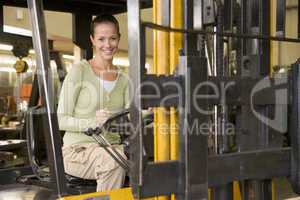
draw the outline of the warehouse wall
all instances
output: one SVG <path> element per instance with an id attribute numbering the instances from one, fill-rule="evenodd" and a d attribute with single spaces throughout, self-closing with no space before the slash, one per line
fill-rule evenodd
<path id="1" fill-rule="evenodd" d="M 60 41 L 55 47 L 59 50 L 69 51 L 73 51 L 73 47 L 66 43 L 67 42 L 63 43 L 63 41 L 69 40 L 69 44 L 72 37 L 72 15 L 69 13 L 56 12 L 50 11 L 45 11 L 46 28 L 48 33 L 48 37 L 53 37 Z M 31 27 L 28 14 L 27 9 L 23 8 L 19 8 L 6 6 L 4 8 L 4 24 L 18 27 L 27 29 L 31 29 Z M 127 14 L 126 13 L 117 15 L 116 16 L 119 21 L 120 25 L 120 29 L 122 36 L 120 43 L 120 49 L 124 51 L 128 51 L 127 18 Z M 152 54 L 152 32 L 147 30 L 147 54 Z M 142 11 L 142 15 L 143 19 L 148 21 L 152 21 L 152 9 L 146 9 Z M 23 18 L 18 20 L 18 14 L 22 12 Z M 67 44 L 67 48 L 63 47 Z"/>
<path id="2" fill-rule="evenodd" d="M 298 1 L 296 0 L 287 0 L 286 20 L 286 37 L 290 37 L 297 38 L 298 30 L 297 31 L 298 21 L 298 9 L 297 4 L 298 6 Z M 292 63 L 296 61 L 300 56 L 300 44 L 290 43 L 284 43 L 280 52 L 280 56 L 281 64 L 284 65 Z"/>
<path id="3" fill-rule="evenodd" d="M 300 44 L 295 43 L 277 42 L 272 42 L 272 51 L 271 49 L 272 55 L 272 61 L 271 59 L 272 66 L 277 65 L 290 65 L 290 64 L 295 62 L 300 56 Z M 286 37 L 288 37 L 297 38 L 297 34 L 298 30 L 297 31 L 298 21 L 298 1 L 296 0 L 286 0 L 287 7 L 286 8 Z M 271 31 L 273 36 L 275 36 L 275 28 L 276 18 L 275 16 L 272 20 L 271 18 L 272 23 L 271 27 L 272 31 Z M 276 6 L 274 3 L 273 5 L 272 10 L 274 14 L 276 10 Z M 275 2 L 274 0 L 272 3 Z"/>
<path id="4" fill-rule="evenodd" d="M 48 32 L 48 36 L 53 39 L 54 38 L 56 42 L 54 42 L 54 48 L 61 51 L 73 52 L 73 45 L 71 41 L 72 33 L 72 15 L 69 13 L 53 12 L 47 11 L 45 12 L 46 20 L 46 27 Z M 272 65 L 287 65 L 293 63 L 300 55 L 300 44 L 272 42 Z M 21 28 L 30 29 L 30 24 L 27 9 L 21 8 L 10 7 L 4 6 L 4 21 L 6 25 L 16 26 Z M 286 37 L 297 37 L 298 14 L 297 8 L 298 0 L 287 0 L 286 21 Z M 122 57 L 126 57 L 128 48 L 127 31 L 127 14 L 125 13 L 116 16 L 120 23 L 120 27 L 122 35 L 121 39 L 120 44 L 121 53 Z M 149 62 L 152 66 L 153 39 L 152 30 L 147 30 L 146 50 L 148 57 Z M 142 11 L 142 16 L 143 20 L 148 21 L 152 21 L 152 9 L 146 9 Z M 273 30 L 274 28 L 275 20 L 277 19 L 273 18 Z M 272 34 L 275 35 L 274 29 Z M 277 9 L 274 6 L 273 9 Z"/>

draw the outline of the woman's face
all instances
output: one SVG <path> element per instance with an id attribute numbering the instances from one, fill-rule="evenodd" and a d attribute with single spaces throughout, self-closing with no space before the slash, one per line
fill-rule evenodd
<path id="1" fill-rule="evenodd" d="M 112 23 L 106 22 L 108 23 L 101 23 L 96 25 L 94 31 L 94 35 L 90 37 L 93 45 L 94 45 L 96 52 L 96 54 L 102 58 L 103 60 L 110 61 L 112 60 L 114 56 L 118 49 L 119 39 L 120 39 L 118 31 L 115 25 Z"/>

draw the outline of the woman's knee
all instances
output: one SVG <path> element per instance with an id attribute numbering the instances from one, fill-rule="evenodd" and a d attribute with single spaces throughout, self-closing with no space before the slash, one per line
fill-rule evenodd
<path id="1" fill-rule="evenodd" d="M 100 154 L 102 155 L 99 155 L 98 162 L 97 162 L 99 167 L 99 171 L 108 171 L 118 169 L 118 171 L 123 170 L 123 169 L 120 165 L 110 154 L 105 151 Z M 126 159 L 124 153 L 118 150 L 121 155 Z"/>

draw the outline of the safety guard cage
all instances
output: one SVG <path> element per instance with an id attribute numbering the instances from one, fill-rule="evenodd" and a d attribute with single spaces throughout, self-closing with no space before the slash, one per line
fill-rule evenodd
<path id="1" fill-rule="evenodd" d="M 134 98 L 131 103 L 130 114 L 135 132 L 130 142 L 130 159 L 133 164 L 130 173 L 132 190 L 135 198 L 142 198 L 154 196 L 175 194 L 177 200 L 208 199 L 208 187 L 215 187 L 225 185 L 236 180 L 261 180 L 276 177 L 290 177 L 294 191 L 300 193 L 299 177 L 300 169 L 300 146 L 299 113 L 300 62 L 298 61 L 294 64 L 289 77 L 282 78 L 228 77 L 223 76 L 211 77 L 207 76 L 207 62 L 205 56 L 192 54 L 185 49 L 180 58 L 178 74 L 170 76 L 158 76 L 146 74 L 145 65 L 145 28 L 154 27 L 141 21 L 139 0 L 127 0 L 128 11 L 129 51 L 130 67 L 129 72 L 133 87 L 130 90 L 130 96 Z M 203 123 L 208 121 L 207 116 L 196 111 L 195 105 L 191 101 L 194 95 L 203 95 L 212 94 L 208 87 L 197 88 L 198 84 L 208 81 L 219 86 L 221 82 L 226 83 L 234 83 L 232 88 L 225 94 L 227 105 L 248 105 L 252 104 L 262 106 L 278 104 L 273 99 L 276 86 L 271 84 L 266 90 L 264 95 L 260 95 L 251 102 L 248 101 L 251 91 L 259 81 L 265 81 L 282 83 L 280 88 L 287 89 L 287 94 L 284 98 L 287 103 L 278 103 L 284 105 L 289 105 L 289 132 L 291 139 L 291 146 L 283 148 L 269 148 L 217 155 L 208 155 L 207 135 L 198 134 L 189 129 L 188 125 L 197 120 Z M 159 162 L 148 162 L 143 152 L 144 132 L 142 121 L 142 108 L 161 107 L 175 107 L 179 110 L 180 140 L 180 155 L 178 160 Z M 202 98 L 197 100 L 197 105 L 205 109 L 210 105 L 218 105 L 222 103 L 220 98 L 211 97 L 206 99 Z M 158 91 L 146 85 L 142 87 L 143 83 L 151 81 L 159 87 L 160 98 L 172 96 L 162 103 L 154 96 Z M 245 37 L 265 39 L 264 37 L 245 35 Z M 181 85 L 182 91 L 175 87 L 174 83 Z M 198 32 L 185 30 L 184 33 L 195 33 Z M 193 43 L 186 41 L 186 48 Z M 284 40 L 284 38 L 273 38 L 273 40 Z M 186 5 L 185 13 L 189 12 Z M 294 38 L 294 42 L 300 41 Z M 190 91 L 197 91 L 196 93 Z"/>

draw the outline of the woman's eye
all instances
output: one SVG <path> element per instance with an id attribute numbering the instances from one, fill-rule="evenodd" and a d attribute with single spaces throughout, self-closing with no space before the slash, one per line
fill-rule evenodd
<path id="1" fill-rule="evenodd" d="M 103 42 L 105 39 L 106 38 L 99 38 L 99 41 Z"/>

